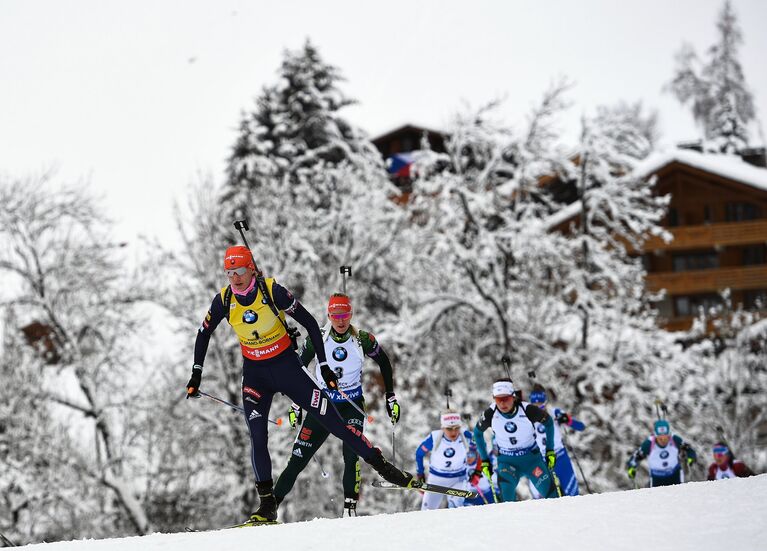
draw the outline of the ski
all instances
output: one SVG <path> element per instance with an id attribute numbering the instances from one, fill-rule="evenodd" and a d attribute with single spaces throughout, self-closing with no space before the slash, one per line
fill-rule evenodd
<path id="1" fill-rule="evenodd" d="M 254 527 L 263 526 L 274 525 L 278 525 L 282 523 L 275 521 L 257 521 L 259 522 L 246 521 L 238 524 L 226 526 L 222 528 L 215 528 L 211 530 L 218 530 L 238 528 Z M 203 530 L 194 529 L 188 526 L 184 528 L 185 532 L 202 532 Z"/>
<path id="2" fill-rule="evenodd" d="M 378 488 L 400 490 L 413 490 L 422 491 L 470 499 L 479 498 L 479 493 L 469 490 L 461 490 L 433 484 L 413 482 L 411 486 L 405 487 L 400 486 L 381 480 L 374 480 L 371 486 Z"/>

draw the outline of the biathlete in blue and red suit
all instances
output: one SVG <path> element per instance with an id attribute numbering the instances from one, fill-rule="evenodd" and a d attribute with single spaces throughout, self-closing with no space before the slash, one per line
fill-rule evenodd
<path id="1" fill-rule="evenodd" d="M 327 395 L 304 370 L 300 359 L 295 351 L 285 318 L 285 312 L 306 329 L 315 351 L 320 372 L 328 388 L 338 390 L 338 378 L 328 366 L 320 328 L 313 317 L 290 292 L 271 278 L 265 278 L 257 271 L 250 250 L 242 246 L 227 248 L 224 259 L 224 268 L 230 284 L 217 293 L 197 335 L 192 375 L 187 385 L 187 397 L 198 397 L 204 362 L 211 335 L 222 320 L 226 318 L 239 338 L 243 357 L 242 393 L 244 410 L 252 445 L 251 459 L 261 506 L 250 517 L 249 522 L 254 523 L 276 520 L 278 504 L 273 492 L 272 467 L 267 444 L 267 421 L 274 393 L 281 392 L 309 413 L 331 433 L 339 438 L 389 482 L 406 487 L 414 479 L 411 475 L 396 468 L 355 427 L 346 424 Z"/>

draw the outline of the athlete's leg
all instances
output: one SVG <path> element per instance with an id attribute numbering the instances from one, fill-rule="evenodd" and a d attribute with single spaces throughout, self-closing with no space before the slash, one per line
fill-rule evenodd
<path id="1" fill-rule="evenodd" d="M 423 495 L 421 510 L 432 510 L 441 508 L 444 496 L 442 494 L 429 492 L 424 492 Z M 449 482 L 449 479 L 441 477 L 432 473 L 428 473 L 426 479 L 427 483 L 442 485 L 444 485 Z"/>
<path id="2" fill-rule="evenodd" d="M 351 447 L 344 443 L 343 448 L 344 469 L 343 480 L 344 497 L 356 500 L 359 498 L 359 492 L 361 479 L 360 466 L 360 461 L 358 456 Z M 362 431 L 364 426 L 364 416 L 347 403 L 336 404 L 339 412 L 345 420 L 347 425 L 351 425 Z M 364 411 L 364 400 L 361 398 L 353 401 Z"/>
<path id="3" fill-rule="evenodd" d="M 501 494 L 500 498 L 502 502 L 509 502 L 516 501 L 516 490 L 520 477 L 517 467 L 508 459 L 504 458 L 498 460 L 498 483 Z"/>
<path id="4" fill-rule="evenodd" d="M 526 477 L 532 482 L 539 494 L 547 498 L 553 498 L 558 496 L 553 479 L 543 458 L 537 451 L 518 458 L 522 467 L 521 470 Z"/>
<path id="5" fill-rule="evenodd" d="M 367 460 L 373 457 L 377 453 L 372 445 L 362 433 L 359 427 L 347 424 L 327 396 L 303 369 L 297 354 L 286 355 L 285 361 L 271 368 L 275 390 L 283 393 L 308 412 L 314 415 L 319 423 L 350 447 L 357 455 Z"/>
<path id="6" fill-rule="evenodd" d="M 555 466 L 555 471 L 559 479 L 563 495 L 574 496 L 579 495 L 579 490 L 578 481 L 571 461 L 564 448 L 557 452 L 557 460 Z"/>
<path id="7" fill-rule="evenodd" d="M 244 370 L 242 394 L 243 398 L 244 415 L 248 426 L 251 442 L 251 461 L 257 482 L 272 481 L 272 467 L 268 447 L 268 418 L 273 396 L 273 392 L 269 389 L 268 381 L 259 376 L 259 373 L 254 370 Z"/>
<path id="8" fill-rule="evenodd" d="M 327 438 L 328 433 L 322 425 L 311 415 L 307 413 L 304 421 L 294 441 L 293 449 L 287 465 L 279 476 L 275 485 L 274 493 L 278 500 L 282 501 L 292 489 L 298 476 L 307 465 L 313 456 Z"/>

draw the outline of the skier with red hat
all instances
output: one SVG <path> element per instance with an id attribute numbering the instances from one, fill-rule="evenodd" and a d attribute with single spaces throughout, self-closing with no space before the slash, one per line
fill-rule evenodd
<path id="1" fill-rule="evenodd" d="M 211 335 L 222 320 L 227 320 L 239 338 L 243 359 L 242 395 L 244 411 L 251 439 L 251 460 L 261 505 L 250 517 L 247 524 L 255 525 L 275 521 L 279 504 L 274 494 L 271 461 L 267 445 L 267 421 L 274 393 L 281 392 L 310 413 L 314 419 L 372 466 L 385 480 L 407 488 L 414 480 L 411 475 L 400 470 L 386 460 L 379 449 L 373 446 L 356 426 L 349 424 L 338 412 L 328 394 L 308 375 L 295 351 L 294 339 L 286 322 L 286 313 L 306 329 L 317 358 L 317 371 L 329 390 L 338 391 L 338 376 L 328 365 L 321 331 L 315 319 L 290 292 L 271 278 L 266 278 L 258 271 L 249 248 L 236 246 L 226 249 L 223 266 L 230 283 L 216 294 L 197 334 L 192 375 L 187 385 L 187 398 L 199 396 L 204 362 Z"/>
<path id="2" fill-rule="evenodd" d="M 316 355 L 318 364 L 314 367 L 320 381 L 320 355 L 316 351 L 321 350 L 338 379 L 338 389 L 325 388 L 331 400 L 347 424 L 363 432 L 365 404 L 362 387 L 362 371 L 365 357 L 373 359 L 379 367 L 385 389 L 386 409 L 392 423 L 398 423 L 401 410 L 394 393 L 392 365 L 388 356 L 372 333 L 359 329 L 352 324 L 353 309 L 349 296 L 338 292 L 330 297 L 327 310 L 328 323 L 321 329 L 323 347 L 317 349 L 313 340 L 306 339 L 300 353 L 301 360 L 307 368 Z M 314 412 L 309 410 L 297 435 L 287 466 L 277 479 L 274 492 L 278 502 L 282 501 L 292 489 L 298 476 L 303 470 L 328 436 L 328 430 L 324 428 Z M 344 470 L 343 477 L 344 501 L 344 513 L 349 516 L 355 516 L 360 487 L 360 469 L 358 453 L 346 443 L 343 447 Z M 294 427 L 301 422 L 302 410 L 298 404 L 293 404 L 289 413 L 290 424 Z"/>

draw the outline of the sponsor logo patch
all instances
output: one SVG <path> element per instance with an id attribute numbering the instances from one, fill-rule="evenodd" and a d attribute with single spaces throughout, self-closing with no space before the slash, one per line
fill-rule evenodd
<path id="1" fill-rule="evenodd" d="M 312 398 L 311 400 L 310 407 L 316 408 L 319 406 L 321 394 L 321 391 L 315 388 L 312 392 Z"/>
<path id="2" fill-rule="evenodd" d="M 249 420 L 251 420 L 262 417 L 262 415 L 255 410 L 253 410 L 249 417 Z"/>
<path id="3" fill-rule="evenodd" d="M 540 467 L 536 467 L 532 472 L 535 477 L 540 477 L 543 473 L 542 469 Z"/>
<path id="4" fill-rule="evenodd" d="M 337 347 L 333 350 L 332 355 L 332 357 L 337 361 L 343 361 L 347 358 L 348 354 L 348 351 L 343 347 Z"/>
<path id="5" fill-rule="evenodd" d="M 446 457 L 452 457 L 454 456 L 456 452 L 454 448 L 450 447 L 449 447 L 444 450 L 443 455 Z"/>
<path id="6" fill-rule="evenodd" d="M 299 439 L 305 441 L 309 439 L 312 433 L 312 429 L 304 428 L 302 427 L 301 431 L 299 435 Z"/>
<path id="7" fill-rule="evenodd" d="M 254 405 L 258 405 L 259 403 L 259 402 L 250 396 L 246 396 L 245 399 L 245 401 L 247 401 L 254 404 Z"/>
<path id="8" fill-rule="evenodd" d="M 298 457 L 303 457 L 303 455 L 300 448 L 296 448 L 292 453 L 294 455 Z"/>
<path id="9" fill-rule="evenodd" d="M 514 422 L 510 421 L 508 421 L 504 426 L 505 431 L 509 433 L 513 433 L 517 431 L 517 426 Z"/>
<path id="10" fill-rule="evenodd" d="M 669 457 L 669 455 L 670 455 L 668 451 L 665 450 L 660 453 L 660 457 L 661 459 L 665 459 Z"/>
<path id="11" fill-rule="evenodd" d="M 320 416 L 324 416 L 326 412 L 327 408 L 327 400 L 326 398 L 322 398 L 320 410 Z"/>
<path id="12" fill-rule="evenodd" d="M 242 320 L 243 322 L 248 324 L 252 324 L 256 322 L 258 318 L 258 315 L 252 310 L 248 309 L 243 313 Z"/>
<path id="13" fill-rule="evenodd" d="M 262 396 L 259 392 L 254 389 L 250 387 L 244 386 L 243 389 L 243 393 L 248 394 L 255 397 L 256 398 L 260 399 Z"/>

